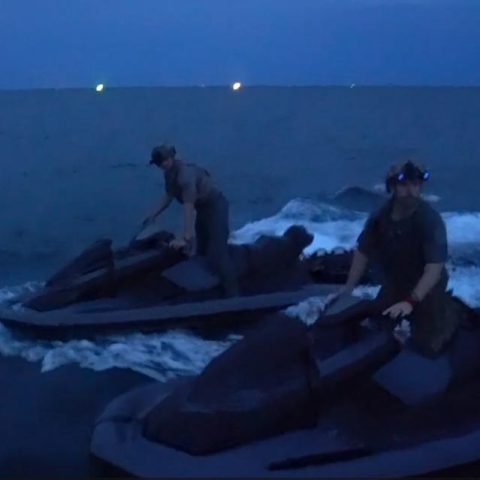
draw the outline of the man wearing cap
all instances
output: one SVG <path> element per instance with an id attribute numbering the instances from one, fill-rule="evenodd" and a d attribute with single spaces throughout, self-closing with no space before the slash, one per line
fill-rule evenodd
<path id="1" fill-rule="evenodd" d="M 410 160 L 403 164 L 392 168 L 387 174 L 386 183 L 387 192 L 392 194 L 390 199 L 376 212 L 369 217 L 359 237 L 352 264 L 346 284 L 330 300 L 351 293 L 362 277 L 370 261 L 380 274 L 381 291 L 374 302 L 366 303 L 366 311 L 362 313 L 362 307 L 355 312 L 359 315 L 383 315 L 395 320 L 408 316 L 411 320 L 411 337 L 414 344 L 425 353 L 434 354 L 440 351 L 452 336 L 458 324 L 458 319 L 448 313 L 448 301 L 450 297 L 446 291 L 448 276 L 445 266 L 448 254 L 447 239 L 445 224 L 439 213 L 420 197 L 422 185 L 429 177 L 428 173 Z"/>
<path id="2" fill-rule="evenodd" d="M 165 183 L 165 191 L 158 206 L 153 213 L 144 220 L 144 224 L 150 223 L 164 211 L 171 203 L 174 198 L 183 206 L 183 235 L 175 239 L 170 245 L 175 248 L 191 250 L 195 231 L 197 253 L 206 257 L 209 264 L 213 271 L 219 275 L 226 296 L 234 296 L 238 294 L 238 285 L 232 262 L 228 250 L 229 224 L 229 208 L 228 203 L 222 192 L 219 190 L 206 170 L 192 163 L 185 162 L 176 158 L 176 150 L 174 146 L 164 144 L 152 149 L 150 164 L 155 165 L 163 170 Z"/>

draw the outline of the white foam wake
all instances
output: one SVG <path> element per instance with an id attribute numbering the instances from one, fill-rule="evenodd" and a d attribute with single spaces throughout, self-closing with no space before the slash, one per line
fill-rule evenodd
<path id="1" fill-rule="evenodd" d="M 12 306 L 15 299 L 19 298 L 23 296 L 34 292 L 40 289 L 44 284 L 40 282 L 27 282 L 26 284 L 10 287 L 0 289 L 0 307 L 8 307 Z"/>
<path id="2" fill-rule="evenodd" d="M 299 303 L 284 310 L 285 314 L 291 317 L 297 318 L 309 326 L 314 323 L 322 312 L 324 311 L 328 296 L 317 296 L 315 297 L 311 297 Z M 361 299 L 370 299 L 375 298 L 379 290 L 379 286 L 358 286 L 352 293 L 352 295 Z"/>
<path id="3" fill-rule="evenodd" d="M 8 329 L 0 324 L 0 354 L 6 356 L 18 356 L 30 362 L 41 362 L 41 372 L 47 372 L 61 366 L 74 363 L 82 367 L 100 371 L 115 367 L 131 369 L 161 381 L 182 375 L 190 375 L 198 373 L 213 359 L 241 337 L 232 335 L 222 341 L 205 340 L 185 331 L 170 331 L 165 333 L 144 335 L 140 334 L 110 336 L 95 340 L 48 341 L 30 340 L 16 336 Z"/>
<path id="4" fill-rule="evenodd" d="M 0 325 L 0 355 L 19 356 L 29 361 L 41 362 L 42 371 L 48 371 L 70 363 L 75 363 L 83 367 L 98 370 L 115 367 L 132 369 L 160 380 L 165 380 L 174 376 L 198 373 L 214 358 L 240 338 L 232 335 L 220 341 L 204 340 L 187 331 L 171 331 L 164 333 L 146 335 L 140 334 L 111 336 L 89 340 L 77 340 L 65 342 L 48 342 L 24 338 Z M 281 235 L 290 225 L 303 224 L 315 237 L 313 244 L 308 247 L 305 253 L 309 254 L 317 249 L 324 248 L 330 250 L 338 246 L 349 248 L 354 245 L 366 219 L 367 215 L 307 200 L 298 199 L 290 201 L 277 215 L 248 224 L 232 234 L 232 240 L 237 243 L 250 243 L 263 234 Z M 452 252 L 461 251 L 463 257 L 472 260 L 473 265 L 450 266 L 450 285 L 456 294 L 472 306 L 480 308 L 480 269 L 476 267 L 476 252 L 480 250 L 477 244 L 480 237 L 480 213 L 451 213 L 443 214 L 446 223 Z M 290 315 L 297 316 L 307 323 L 313 322 L 324 305 L 325 297 L 307 300 L 287 310 Z M 8 305 L 15 296 L 37 289 L 39 284 L 29 283 L 22 286 L 0 290 L 0 307 Z M 377 293 L 378 287 L 360 287 L 356 292 L 359 296 L 372 297 Z"/>
<path id="5" fill-rule="evenodd" d="M 453 294 L 460 298 L 473 308 L 480 308 L 480 269 L 477 267 L 449 267 L 449 273 L 450 277 L 449 286 L 453 291 Z"/>
<path id="6" fill-rule="evenodd" d="M 291 226 L 295 224 L 304 226 L 308 231 L 314 235 L 314 241 L 305 249 L 304 254 L 310 254 L 319 249 L 331 250 L 336 247 L 353 248 L 368 216 L 359 212 L 354 212 L 325 204 L 302 199 L 296 199 L 291 201 L 276 215 L 247 224 L 232 234 L 231 239 L 232 243 L 249 243 L 255 241 L 260 235 L 281 235 Z M 460 255 L 467 255 L 477 256 L 480 264 L 480 212 L 462 213 L 449 212 L 441 214 L 446 225 L 450 251 L 453 256 Z"/>
<path id="7" fill-rule="evenodd" d="M 120 335 L 101 337 L 94 340 L 48 341 L 31 339 L 23 336 L 0 324 L 0 355 L 20 357 L 31 362 L 40 362 L 43 373 L 71 363 L 98 371 L 115 367 L 131 369 L 161 381 L 164 381 L 176 376 L 197 374 L 213 359 L 241 337 L 232 335 L 220 341 L 202 339 L 187 331 L 174 330 L 163 333 L 145 335 L 139 334 Z M 0 289 L 0 308 L 12 308 L 11 302 L 19 295 L 31 293 L 41 287 L 40 283 L 30 282 L 24 285 Z"/>
<path id="8" fill-rule="evenodd" d="M 250 243 L 256 240 L 260 235 L 282 235 L 291 225 L 303 225 L 314 237 L 313 242 L 303 252 L 308 255 L 321 248 L 331 250 L 336 247 L 350 248 L 354 245 L 366 219 L 366 215 L 323 204 L 301 199 L 291 200 L 277 215 L 249 223 L 232 234 L 231 239 L 232 243 Z"/>

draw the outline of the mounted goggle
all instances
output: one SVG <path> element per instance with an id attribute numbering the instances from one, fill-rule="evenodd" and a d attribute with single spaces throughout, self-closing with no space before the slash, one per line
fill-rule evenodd
<path id="1" fill-rule="evenodd" d="M 409 181 L 417 181 L 424 182 L 428 180 L 430 176 L 429 170 L 423 170 L 411 162 L 407 162 L 403 167 L 401 171 L 391 177 L 391 180 L 396 183 L 401 183 Z"/>
<path id="2" fill-rule="evenodd" d="M 413 177 L 409 176 L 402 172 L 397 175 L 397 176 L 393 178 L 398 182 L 404 182 L 410 180 L 410 181 L 414 180 L 427 181 L 430 175 L 428 171 L 424 171 L 426 172 L 423 172 L 418 175 L 413 176 Z"/>

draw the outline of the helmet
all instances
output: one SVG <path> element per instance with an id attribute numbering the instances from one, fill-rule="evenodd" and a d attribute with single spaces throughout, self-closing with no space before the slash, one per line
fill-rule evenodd
<path id="1" fill-rule="evenodd" d="M 386 181 L 386 190 L 389 194 L 391 192 L 392 188 L 395 184 L 400 183 L 407 181 L 413 181 L 417 180 L 423 183 L 429 179 L 430 175 L 429 171 L 423 168 L 417 164 L 410 160 L 402 164 L 391 167 L 387 174 Z"/>
<path id="2" fill-rule="evenodd" d="M 162 144 L 162 145 L 154 147 L 151 153 L 150 164 L 161 165 L 162 162 L 170 158 L 175 158 L 176 150 L 174 146 L 166 144 Z"/>

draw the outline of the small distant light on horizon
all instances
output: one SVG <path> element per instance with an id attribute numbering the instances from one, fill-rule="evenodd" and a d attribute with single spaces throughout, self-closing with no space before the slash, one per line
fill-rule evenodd
<path id="1" fill-rule="evenodd" d="M 235 82 L 234 84 L 233 82 L 232 88 L 235 92 L 236 91 L 240 90 L 242 86 L 241 82 Z"/>
<path id="2" fill-rule="evenodd" d="M 96 92 L 101 93 L 99 92 L 103 92 L 105 87 L 104 84 L 97 84 L 95 88 Z"/>
<path id="3" fill-rule="evenodd" d="M 352 88 L 356 87 L 356 84 L 354 83 L 353 82 L 350 86 L 350 88 Z"/>

